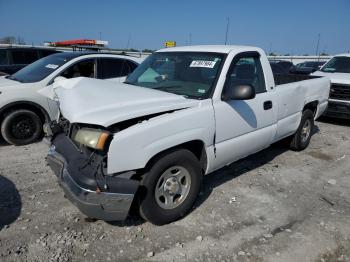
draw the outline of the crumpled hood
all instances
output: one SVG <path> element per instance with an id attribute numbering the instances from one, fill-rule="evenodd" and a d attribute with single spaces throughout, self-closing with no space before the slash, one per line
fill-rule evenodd
<path id="1" fill-rule="evenodd" d="M 81 77 L 77 78 L 62 80 L 55 82 L 53 91 L 59 101 L 60 108 L 62 115 L 72 123 L 82 123 L 100 125 L 106 127 L 122 121 L 152 114 L 181 109 L 198 106 L 200 101 L 193 99 L 187 99 L 182 96 L 147 88 L 139 87 L 122 83 L 118 83 L 102 80 Z M 41 93 L 53 99 L 53 94 L 47 90 Z"/>
<path id="2" fill-rule="evenodd" d="M 319 71 L 317 71 L 313 73 L 310 75 L 319 76 L 326 76 L 330 78 L 331 82 L 331 83 L 338 84 L 349 84 L 350 86 L 350 73 L 331 73 Z"/>

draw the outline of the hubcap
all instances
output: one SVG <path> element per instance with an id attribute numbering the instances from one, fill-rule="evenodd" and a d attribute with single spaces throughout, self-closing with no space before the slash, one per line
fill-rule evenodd
<path id="1" fill-rule="evenodd" d="M 156 201 L 159 206 L 164 209 L 172 209 L 178 207 L 185 200 L 188 195 L 191 185 L 191 178 L 188 170 L 183 167 L 179 166 L 173 166 L 165 171 L 160 177 L 156 185 L 155 191 L 155 195 Z"/>
<path id="2" fill-rule="evenodd" d="M 308 118 L 308 120 L 306 120 L 302 128 L 301 134 L 302 142 L 305 143 L 308 139 L 310 135 L 311 131 L 311 122 Z"/>
<path id="3" fill-rule="evenodd" d="M 11 126 L 11 130 L 14 137 L 18 139 L 25 139 L 30 137 L 35 133 L 35 129 L 34 124 L 31 118 L 27 117 L 19 117 L 19 118 L 14 120 Z"/>

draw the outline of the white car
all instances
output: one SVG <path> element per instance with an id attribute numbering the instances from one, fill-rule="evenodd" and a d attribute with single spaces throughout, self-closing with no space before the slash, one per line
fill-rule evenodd
<path id="1" fill-rule="evenodd" d="M 143 218 L 159 225 L 179 219 L 191 210 L 199 192 L 203 175 L 208 174 L 244 157 L 263 149 L 283 138 L 290 137 L 290 147 L 294 150 L 302 150 L 308 146 L 313 132 L 314 120 L 322 114 L 327 107 L 330 82 L 327 77 L 293 76 L 280 76 L 275 80 L 265 53 L 259 48 L 243 46 L 192 46 L 164 49 L 153 53 L 123 82 L 112 88 L 110 82 L 83 78 L 61 81 L 54 85 L 62 116 L 60 123 L 51 123 L 48 133 L 51 137 L 51 144 L 47 159 L 66 195 L 79 209 L 89 217 L 107 220 L 125 220 L 132 202 L 137 204 Z"/>
<path id="2" fill-rule="evenodd" d="M 329 77 L 331 81 L 331 85 L 329 97 L 329 102 L 328 107 L 325 113 L 326 116 L 337 118 L 350 119 L 350 54 L 349 53 L 345 54 L 340 54 L 335 56 L 328 62 L 318 71 L 315 72 L 311 75 L 318 76 L 325 76 Z"/>
<path id="3" fill-rule="evenodd" d="M 41 137 L 43 122 L 53 120 L 57 117 L 58 108 L 57 105 L 38 93 L 37 91 L 45 87 L 50 87 L 56 77 L 61 76 L 68 78 L 73 78 L 81 76 L 102 79 L 107 79 L 119 82 L 124 81 L 126 76 L 134 70 L 142 60 L 139 58 L 129 56 L 99 53 L 73 52 L 67 52 L 63 53 L 57 53 L 41 59 L 29 65 L 12 75 L 0 77 L 0 117 L 1 135 L 9 144 L 20 145 L 31 143 Z"/>

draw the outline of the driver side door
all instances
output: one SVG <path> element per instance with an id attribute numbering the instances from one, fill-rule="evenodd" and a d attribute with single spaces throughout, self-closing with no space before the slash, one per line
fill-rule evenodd
<path id="1" fill-rule="evenodd" d="M 275 131 L 275 111 L 277 107 L 274 102 L 274 92 L 267 92 L 263 71 L 260 59 L 260 54 L 257 52 L 243 52 L 234 57 L 227 75 L 223 93 L 240 85 L 249 85 L 253 86 L 256 94 L 253 99 L 245 100 L 228 100 L 223 98 L 219 101 L 214 102 L 214 107 L 216 119 L 216 150 L 218 166 L 223 166 L 260 150 L 270 145 L 272 141 Z"/>

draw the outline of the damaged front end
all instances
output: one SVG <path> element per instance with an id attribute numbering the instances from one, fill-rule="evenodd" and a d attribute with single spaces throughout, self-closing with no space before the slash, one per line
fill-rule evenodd
<path id="1" fill-rule="evenodd" d="M 68 129 L 66 124 L 60 121 L 60 123 L 51 125 L 47 127 L 47 133 L 51 134 L 51 143 L 47 159 L 49 165 L 57 177 L 60 185 L 63 189 L 67 198 L 86 215 L 91 218 L 99 219 L 107 221 L 117 221 L 124 220 L 127 216 L 137 190 L 139 185 L 138 181 L 122 177 L 109 175 L 106 174 L 107 157 L 106 148 L 103 148 L 98 144 L 100 140 L 94 142 L 94 134 L 91 128 L 78 128 L 71 125 Z M 80 143 L 92 143 L 89 147 Z M 104 143 L 108 143 L 108 139 L 112 139 L 107 136 Z M 79 144 L 76 140 L 80 140 Z"/>

